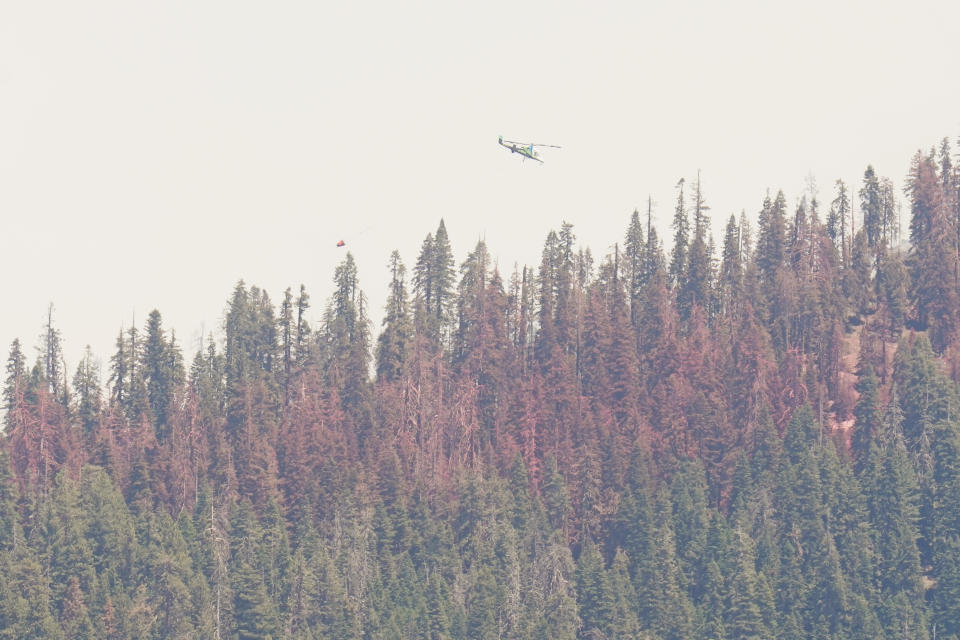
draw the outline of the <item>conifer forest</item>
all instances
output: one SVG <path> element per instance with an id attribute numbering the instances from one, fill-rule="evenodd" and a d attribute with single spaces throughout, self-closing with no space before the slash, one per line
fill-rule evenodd
<path id="1" fill-rule="evenodd" d="M 242 280 L 226 293 L 222 324 L 196 353 L 186 353 L 155 309 L 141 326 L 119 328 L 112 354 L 90 352 L 68 370 L 54 314 L 49 314 L 38 344 L 13 340 L 6 359 L 0 444 L 0 639 L 331 639 L 958 640 L 960 633 L 960 169 L 946 140 L 905 160 L 904 189 L 867 167 L 859 183 L 832 182 L 821 202 L 813 192 L 791 201 L 781 192 L 760 194 L 714 238 L 709 198 L 697 177 L 677 184 L 670 229 L 657 230 L 645 208 L 624 216 L 624 232 L 602 257 L 579 245 L 572 225 L 546 230 L 540 263 L 501 270 L 483 241 L 455 257 L 446 226 L 468 223 L 448 217 L 427 233 L 411 265 L 394 250 L 382 274 L 389 293 L 382 319 L 373 317 L 352 255 L 344 250 L 327 300 L 315 300 L 302 285 L 271 293 Z"/>

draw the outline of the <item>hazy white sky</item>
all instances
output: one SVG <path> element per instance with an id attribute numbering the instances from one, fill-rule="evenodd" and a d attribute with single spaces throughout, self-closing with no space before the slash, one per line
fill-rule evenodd
<path id="1" fill-rule="evenodd" d="M 424 238 L 444 217 L 458 262 L 483 237 L 505 273 L 517 262 L 536 265 L 546 233 L 566 220 L 598 258 L 622 237 L 631 211 L 653 197 L 660 236 L 668 238 L 675 182 L 699 171 L 718 230 L 731 213 L 757 214 L 766 190 L 782 188 L 793 204 L 813 174 L 823 201 L 831 200 L 834 180 L 842 177 L 856 190 L 868 162 L 900 186 L 914 151 L 960 135 L 960 4 L 953 2 L 566 2 L 554 1 L 420 2 L 79 2 L 39 1 L 0 3 L 0 263 L 5 301 L 0 318 L 0 344 L 5 349 L 16 336 L 32 350 L 52 301 L 71 374 L 86 343 L 106 363 L 118 331 L 158 307 L 191 359 L 202 330 L 219 330 L 225 302 L 239 278 L 266 289 L 278 304 L 286 287 L 306 284 L 318 318 L 345 250 L 334 247 L 342 237 L 354 255 L 379 329 L 390 251 L 398 248 L 410 268 Z M 522 161 L 496 144 L 497 137 L 563 145 L 543 152 L 545 165 Z"/>

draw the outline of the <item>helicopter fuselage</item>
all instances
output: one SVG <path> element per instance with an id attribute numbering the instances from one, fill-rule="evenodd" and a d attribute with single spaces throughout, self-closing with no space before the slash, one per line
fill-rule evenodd
<path id="1" fill-rule="evenodd" d="M 542 163 L 543 161 L 539 158 L 537 156 L 536 152 L 532 150 L 532 148 L 524 146 L 520 146 L 510 143 L 504 143 L 501 138 L 499 144 L 507 148 L 513 153 L 517 153 L 525 157 Z"/>

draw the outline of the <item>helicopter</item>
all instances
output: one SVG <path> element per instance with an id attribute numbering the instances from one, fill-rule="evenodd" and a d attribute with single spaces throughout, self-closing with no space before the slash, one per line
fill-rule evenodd
<path id="1" fill-rule="evenodd" d="M 513 153 L 518 153 L 525 158 L 528 158 L 543 163 L 538 154 L 534 148 L 538 147 L 561 148 L 556 145 L 533 143 L 526 143 L 504 140 L 502 136 L 499 137 L 499 144 L 510 150 Z"/>

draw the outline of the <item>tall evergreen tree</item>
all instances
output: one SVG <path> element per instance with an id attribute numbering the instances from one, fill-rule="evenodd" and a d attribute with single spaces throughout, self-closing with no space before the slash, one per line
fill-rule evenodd
<path id="1" fill-rule="evenodd" d="M 883 229 L 884 223 L 884 213 L 882 209 L 882 201 L 880 181 L 872 165 L 868 165 L 864 173 L 863 184 L 859 192 L 861 213 L 863 217 L 863 227 L 865 231 L 868 246 L 876 253 L 884 239 Z"/>
<path id="2" fill-rule="evenodd" d="M 163 441 L 169 434 L 169 409 L 175 393 L 185 381 L 185 373 L 182 354 L 173 337 L 168 340 L 162 327 L 161 313 L 154 309 L 148 316 L 145 340 L 140 368 L 145 381 L 150 410 L 155 422 L 158 440 Z"/>
<path id="3" fill-rule="evenodd" d="M 918 151 L 914 158 L 905 188 L 911 205 L 910 241 L 911 247 L 908 257 L 908 266 L 912 277 L 911 298 L 916 307 L 918 328 L 929 330 L 932 345 L 937 352 L 942 352 L 960 324 L 960 295 L 957 284 L 960 262 L 956 247 L 956 234 L 953 230 L 933 155 L 924 156 Z"/>
<path id="4" fill-rule="evenodd" d="M 879 305 L 882 312 L 881 319 L 888 334 L 885 338 L 891 339 L 897 337 L 909 318 L 910 306 L 908 293 L 909 279 L 906 267 L 897 252 L 887 252 L 881 260 L 877 274 L 877 282 Z"/>
<path id="5" fill-rule="evenodd" d="M 245 501 L 241 501 L 233 515 L 231 536 L 234 541 L 231 557 L 231 587 L 234 595 L 233 612 L 236 628 L 236 637 L 241 640 L 265 640 L 280 637 L 280 629 L 276 603 L 270 599 L 263 577 L 263 568 L 260 563 L 257 552 L 260 545 L 262 532 L 251 505 Z"/>
<path id="6" fill-rule="evenodd" d="M 862 469 L 869 453 L 871 444 L 876 441 L 881 428 L 882 414 L 878 387 L 879 381 L 875 375 L 872 366 L 867 364 L 861 369 L 856 388 L 860 398 L 853 412 L 856 419 L 853 434 L 851 438 L 851 450 L 855 457 L 858 470 Z"/>
<path id="7" fill-rule="evenodd" d="M 770 637 L 770 631 L 766 626 L 762 616 L 760 578 L 755 571 L 754 549 L 750 538 L 741 531 L 736 531 L 734 537 L 733 561 L 728 574 L 729 588 L 725 604 L 724 629 L 730 638 L 755 639 Z"/>
<path id="8" fill-rule="evenodd" d="M 278 320 L 278 327 L 282 365 L 279 374 L 283 391 L 283 403 L 285 407 L 289 404 L 291 396 L 291 386 L 293 374 L 295 330 L 293 316 L 293 295 L 289 286 L 284 293 L 284 298 L 281 304 Z"/>
<path id="9" fill-rule="evenodd" d="M 672 508 L 672 526 L 677 547 L 677 557 L 683 585 L 692 599 L 699 599 L 702 595 L 698 585 L 698 579 L 704 569 L 703 562 L 707 544 L 708 522 L 708 488 L 703 466 L 699 461 L 682 461 L 679 468 L 670 481 L 670 497 Z"/>
<path id="10" fill-rule="evenodd" d="M 919 629 L 925 627 L 920 557 L 917 541 L 919 536 L 915 523 L 918 519 L 918 484 L 909 457 L 901 439 L 897 438 L 880 452 L 878 462 L 870 467 L 875 475 L 867 479 L 870 516 L 877 534 L 876 546 L 878 558 L 879 618 L 889 635 L 901 634 L 905 628 Z"/>
<path id="11" fill-rule="evenodd" d="M 24 549 L 20 554 L 13 554 L 6 552 L 0 553 L 0 575 L 4 576 L 4 580 L 0 582 L 0 637 L 19 640 L 58 640 L 65 639 L 62 627 L 56 619 L 50 591 L 50 582 L 47 570 L 29 549 Z"/>
<path id="12" fill-rule="evenodd" d="M 0 448 L 0 552 L 16 550 L 23 544 L 24 535 L 20 520 L 20 515 L 17 510 L 17 502 L 20 495 L 14 479 L 10 465 L 10 459 L 6 448 Z"/>
<path id="13" fill-rule="evenodd" d="M 124 347 L 118 346 L 117 357 L 123 356 L 127 359 L 124 366 L 127 375 L 126 398 L 122 406 L 128 420 L 132 422 L 140 422 L 149 410 L 149 399 L 142 365 L 143 357 L 143 345 L 139 331 L 134 324 L 127 331 L 127 341 Z"/>
<path id="14" fill-rule="evenodd" d="M 545 462 L 543 493 L 543 498 L 550 525 L 556 531 L 566 533 L 571 507 L 570 496 L 566 481 L 558 468 L 557 461 L 553 455 L 549 455 Z"/>
<path id="15" fill-rule="evenodd" d="M 425 327 L 431 339 L 437 344 L 446 345 L 449 334 L 453 315 L 455 276 L 454 259 L 444 221 L 441 219 L 435 234 L 428 234 L 423 243 L 414 270 L 414 295 L 417 301 L 417 308 L 424 317 L 419 322 Z"/>
<path id="16" fill-rule="evenodd" d="M 19 339 L 14 339 L 11 344 L 5 371 L 3 398 L 5 413 L 5 423 L 9 427 L 11 419 L 11 413 L 20 401 L 25 390 L 27 381 L 26 360 L 21 348 Z"/>
<path id="17" fill-rule="evenodd" d="M 723 250 L 718 281 L 720 305 L 719 313 L 724 314 L 731 312 L 735 301 L 742 294 L 743 262 L 743 250 L 741 244 L 741 231 L 737 224 L 736 217 L 731 215 L 725 230 Z"/>
<path id="18" fill-rule="evenodd" d="M 336 269 L 334 276 L 334 291 L 325 315 L 325 346 L 328 375 L 333 375 L 345 407 L 359 408 L 366 399 L 370 356 L 370 322 L 368 318 L 366 296 L 359 287 L 358 270 L 352 254 L 348 253 L 345 259 Z"/>
<path id="19" fill-rule="evenodd" d="M 838 247 L 842 267 L 846 267 L 849 255 L 848 246 L 848 240 L 851 236 L 847 230 L 848 221 L 851 215 L 851 209 L 848 190 L 844 181 L 839 178 L 836 182 L 836 196 L 831 205 L 827 221 L 827 230 L 830 237 Z"/>
<path id="20" fill-rule="evenodd" d="M 398 251 L 394 250 L 390 257 L 389 266 L 391 277 L 386 305 L 386 311 L 383 321 L 383 329 L 377 341 L 376 360 L 376 371 L 378 380 L 391 381 L 400 377 L 412 338 L 412 326 L 408 308 L 408 298 L 405 280 L 406 270 L 402 262 Z"/>
<path id="21" fill-rule="evenodd" d="M 861 315 L 867 315 L 872 313 L 874 309 L 875 288 L 873 284 L 873 275 L 874 263 L 872 251 L 868 243 L 867 236 L 865 229 L 861 227 L 854 236 L 851 244 L 848 268 L 844 271 L 843 278 L 844 291 L 854 311 Z"/>
<path id="22" fill-rule="evenodd" d="M 786 200 L 782 191 L 778 191 L 776 198 L 772 201 L 767 196 L 758 219 L 758 237 L 755 258 L 760 278 L 769 291 L 775 286 L 777 272 L 784 263 L 786 256 L 787 239 L 786 234 Z"/>
<path id="23" fill-rule="evenodd" d="M 583 635 L 589 637 L 599 634 L 606 635 L 606 631 L 611 622 L 610 618 L 612 605 L 609 599 L 612 594 L 607 593 L 603 559 L 596 544 L 591 540 L 587 540 L 582 549 L 577 565 L 577 602 L 582 625 Z"/>
<path id="24" fill-rule="evenodd" d="M 710 208 L 705 202 L 698 173 L 697 180 L 694 186 L 693 203 L 694 233 L 688 250 L 686 276 L 677 301 L 683 318 L 688 317 L 690 309 L 695 305 L 701 307 L 708 314 L 712 312 L 712 256 L 708 246 L 711 241 L 709 234 L 710 226 L 707 212 Z"/>
<path id="25" fill-rule="evenodd" d="M 637 597 L 629 575 L 629 561 L 625 553 L 621 550 L 617 550 L 607 572 L 606 579 L 606 590 L 609 595 L 607 609 L 609 613 L 609 622 L 607 628 L 607 638 L 635 638 L 642 637 L 642 632 L 636 609 Z"/>
<path id="26" fill-rule="evenodd" d="M 646 241 L 646 232 L 640 219 L 639 212 L 635 209 L 632 214 L 625 236 L 624 249 L 624 274 L 630 307 L 630 315 L 633 326 L 638 326 L 640 319 L 641 294 L 647 278 L 645 267 Z"/>
<path id="27" fill-rule="evenodd" d="M 676 542 L 671 524 L 671 507 L 665 492 L 660 492 L 655 500 L 653 537 L 649 555 L 638 559 L 638 575 L 643 577 L 637 591 L 641 624 L 663 640 L 678 640 L 691 637 L 693 630 L 693 610 L 686 592 L 682 586 L 681 570 L 678 564 Z"/>
<path id="28" fill-rule="evenodd" d="M 296 362 L 302 366 L 307 362 L 311 350 L 309 340 L 311 333 L 311 329 L 307 317 L 307 312 L 310 307 L 310 298 L 303 284 L 301 284 L 299 294 L 296 300 L 297 317 L 296 322 L 296 352 L 295 356 Z"/>
<path id="29" fill-rule="evenodd" d="M 60 332 L 53 323 L 53 304 L 51 303 L 48 308 L 46 324 L 40 338 L 40 345 L 39 349 L 43 367 L 42 373 L 48 389 L 53 397 L 63 406 L 67 406 L 69 396 L 66 381 L 65 366 Z"/>
<path id="30" fill-rule="evenodd" d="M 885 251 L 898 245 L 900 232 L 899 223 L 899 209 L 900 205 L 897 199 L 894 184 L 889 178 L 885 177 L 880 179 L 880 211 L 881 241 Z"/>
<path id="31" fill-rule="evenodd" d="M 682 287 L 685 281 L 688 268 L 689 221 L 684 198 L 684 181 L 682 177 L 676 185 L 678 192 L 672 225 L 674 230 L 673 245 L 671 252 L 671 259 L 669 270 L 670 283 L 672 287 L 677 288 Z"/>
<path id="32" fill-rule="evenodd" d="M 226 423 L 225 440 L 232 450 L 215 455 L 230 456 L 237 473 L 236 479 L 240 492 L 261 507 L 277 494 L 276 464 L 277 421 L 282 407 L 282 397 L 276 374 L 278 346 L 276 333 L 277 325 L 272 304 L 266 292 L 253 285 L 248 289 L 242 281 L 236 285 L 225 315 L 225 348 L 223 357 Z M 229 477 L 229 464 L 224 460 L 219 466 Z"/>
<path id="33" fill-rule="evenodd" d="M 95 427 L 101 411 L 100 367 L 93 354 L 92 350 L 88 344 L 81 361 L 74 376 L 73 381 L 75 404 L 74 412 L 80 422 L 85 435 L 91 434 Z"/>
<path id="34" fill-rule="evenodd" d="M 119 406 L 123 406 L 127 399 L 129 392 L 128 358 L 126 352 L 126 343 L 124 339 L 124 333 L 122 327 L 115 344 L 116 348 L 115 354 L 110 358 L 110 372 L 108 383 L 110 402 Z"/>

